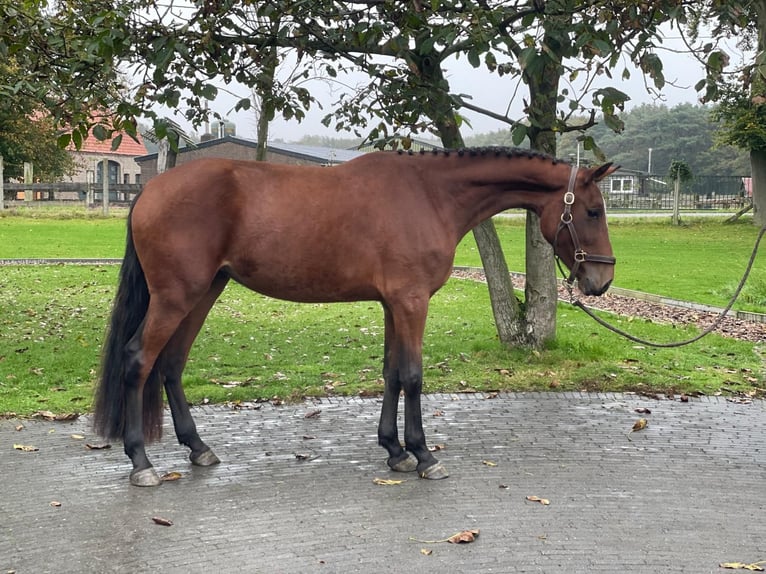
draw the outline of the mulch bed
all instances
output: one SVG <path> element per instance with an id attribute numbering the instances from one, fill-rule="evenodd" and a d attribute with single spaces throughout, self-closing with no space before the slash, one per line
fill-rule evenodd
<path id="1" fill-rule="evenodd" d="M 608 293 L 600 297 L 586 297 L 577 292 L 578 298 L 588 307 L 609 312 L 628 317 L 633 317 L 652 322 L 682 326 L 693 325 L 702 330 L 713 324 L 719 314 L 653 303 L 630 297 Z M 752 322 L 726 316 L 714 332 L 726 337 L 753 342 L 766 342 L 766 323 Z M 453 273 L 454 277 L 485 282 L 483 271 L 471 271 L 457 270 Z M 559 286 L 559 298 L 564 301 L 569 301 L 569 296 L 565 286 Z M 513 282 L 517 289 L 524 289 L 524 278 L 514 277 Z"/>

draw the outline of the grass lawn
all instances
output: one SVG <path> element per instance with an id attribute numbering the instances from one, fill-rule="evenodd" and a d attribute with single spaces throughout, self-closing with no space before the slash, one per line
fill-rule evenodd
<path id="1" fill-rule="evenodd" d="M 425 390 L 454 392 L 476 390 L 579 390 L 708 393 L 757 393 L 766 386 L 764 368 L 765 346 L 710 336 L 691 346 L 679 349 L 645 349 L 602 329 L 575 308 L 560 306 L 557 339 L 541 353 L 503 349 L 497 341 L 485 285 L 453 279 L 433 298 L 424 345 Z M 312 395 L 376 393 L 381 391 L 383 316 L 378 303 L 314 305 L 288 303 L 266 298 L 232 283 L 215 306 L 192 351 L 185 375 L 185 387 L 191 403 L 279 398 L 290 400 Z M 115 290 L 117 266 L 0 267 L 0 410 L 29 414 L 41 409 L 56 412 L 88 411 L 98 364 L 101 343 Z M 677 228 L 658 223 L 618 223 L 610 228 L 622 271 L 618 285 L 711 304 L 725 303 L 722 284 L 736 282 L 756 236 L 753 227 L 709 222 Z M 65 219 L 0 217 L 0 257 L 119 257 L 124 247 L 124 219 Z M 640 337 L 666 341 L 688 338 L 695 331 L 618 318 L 618 323 Z M 497 224 L 513 269 L 523 260 L 523 223 L 503 220 Z M 478 265 L 476 249 L 468 237 L 460 247 L 457 264 Z M 764 278 L 764 264 L 756 262 L 757 272 Z M 676 281 L 665 276 L 674 273 L 683 277 Z M 654 285 L 665 285 L 668 291 L 659 291 Z"/>

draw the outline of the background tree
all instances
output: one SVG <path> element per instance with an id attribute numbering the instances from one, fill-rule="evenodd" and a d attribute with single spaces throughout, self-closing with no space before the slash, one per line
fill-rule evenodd
<path id="1" fill-rule="evenodd" d="M 680 199 L 680 185 L 690 181 L 694 178 L 692 172 L 688 164 L 682 160 L 673 160 L 670 164 L 668 175 L 674 186 L 672 223 L 675 225 L 680 225 L 679 207 Z"/>
<path id="2" fill-rule="evenodd" d="M 56 120 L 72 127 L 71 139 L 77 146 L 93 121 L 90 110 L 103 108 L 114 112 L 94 134 L 107 138 L 112 128 L 135 131 L 135 117 L 143 115 L 154 119 L 156 135 L 161 138 L 168 130 L 156 110 L 159 105 L 180 111 L 186 119 L 198 125 L 208 120 L 207 102 L 235 82 L 253 89 L 262 78 L 263 58 L 273 46 L 292 50 L 303 69 L 289 85 L 277 85 L 270 101 L 285 118 L 300 118 L 314 100 L 301 81 L 317 71 L 332 77 L 347 69 L 362 69 L 370 78 L 369 87 L 340 100 L 336 126 L 365 131 L 370 140 L 394 136 L 432 130 L 448 148 L 462 145 L 460 109 L 473 109 L 509 124 L 517 145 L 527 138 L 533 148 L 556 154 L 556 134 L 577 129 L 587 150 L 594 148 L 593 138 L 584 131 L 594 124 L 597 110 L 610 129 L 623 129 L 619 114 L 628 96 L 614 87 L 594 87 L 597 79 L 630 75 L 623 61 L 634 62 L 658 89 L 663 87 L 662 63 L 655 50 L 661 41 L 659 25 L 683 15 L 683 0 L 631 0 L 627 1 L 527 0 L 504 2 L 441 0 L 437 2 L 382 2 L 378 0 L 276 0 L 272 2 L 154 2 L 147 0 L 86 1 L 70 0 L 56 9 L 43 11 L 28 0 L 17 5 L 0 7 L 0 53 L 16 57 L 31 74 L 20 86 L 0 88 L 37 94 Z M 514 330 L 521 342 L 539 346 L 555 333 L 555 280 L 550 248 L 540 239 L 538 226 L 531 216 L 527 246 L 527 298 Z M 521 81 L 526 89 L 524 117 L 518 118 L 473 106 L 469 97 L 452 93 L 444 74 L 444 62 L 459 57 L 478 67 Z M 508 281 L 499 256 L 498 268 L 487 272 Z M 588 117 L 586 124 L 570 125 L 575 113 Z M 235 105 L 236 110 L 250 105 L 249 94 Z M 130 86 L 117 71 L 119 67 L 130 73 Z M 520 308 L 510 293 L 507 306 Z"/>
<path id="3" fill-rule="evenodd" d="M 52 119 L 46 116 L 45 111 L 40 109 L 36 101 L 29 98 L 17 98 L 11 106 L 11 100 L 7 98 L 0 98 L 0 154 L 4 159 L 4 177 L 9 179 L 23 176 L 23 163 L 28 162 L 33 163 L 35 176 L 45 180 L 53 180 L 69 173 L 75 168 L 71 156 L 56 144 L 57 134 Z M 21 70 L 11 61 L 0 62 L 0 84 L 12 85 L 20 80 Z"/>
<path id="4" fill-rule="evenodd" d="M 704 92 L 704 100 L 720 102 L 714 116 L 723 124 L 720 141 L 749 151 L 753 184 L 754 223 L 759 226 L 766 225 L 766 114 L 766 0 L 746 0 L 722 2 L 717 0 L 710 0 L 689 6 L 691 39 L 698 45 L 698 51 L 706 57 L 708 77 L 697 84 L 697 89 Z M 731 59 L 724 48 L 719 45 L 720 38 L 739 38 L 739 47 L 754 54 L 754 59 L 731 66 Z M 709 26 L 713 28 L 712 34 L 715 41 L 700 40 L 700 32 Z"/>

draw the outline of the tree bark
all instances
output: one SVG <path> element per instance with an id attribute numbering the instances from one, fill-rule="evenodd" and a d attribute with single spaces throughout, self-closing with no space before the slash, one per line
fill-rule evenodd
<path id="1" fill-rule="evenodd" d="M 530 212 L 527 216 L 526 233 L 526 262 L 525 315 L 527 344 L 538 349 L 556 336 L 556 316 L 558 296 L 555 261 L 552 247 L 543 236 L 540 229 L 539 218 Z M 546 58 L 542 70 L 538 73 L 524 76 L 529 89 L 531 105 L 527 107 L 530 123 L 528 134 L 532 149 L 556 156 L 556 143 L 555 132 L 551 129 L 556 118 L 558 86 L 560 74 L 558 62 Z"/>
<path id="2" fill-rule="evenodd" d="M 505 346 L 514 346 L 527 343 L 524 336 L 525 324 L 518 300 L 515 295 L 509 272 L 500 241 L 493 223 L 491 219 L 478 225 L 473 231 L 482 262 L 488 286 L 493 314 L 499 339 Z M 434 87 L 425 107 L 425 113 L 433 121 L 444 146 L 448 148 L 460 148 L 465 145 L 457 124 L 453 102 L 444 88 L 447 84 L 439 63 L 426 58 L 417 61 L 422 81 L 427 81 Z"/>
<path id="3" fill-rule="evenodd" d="M 766 150 L 751 150 L 750 155 L 752 182 L 753 199 L 753 221 L 756 226 L 761 227 L 766 226 Z"/>

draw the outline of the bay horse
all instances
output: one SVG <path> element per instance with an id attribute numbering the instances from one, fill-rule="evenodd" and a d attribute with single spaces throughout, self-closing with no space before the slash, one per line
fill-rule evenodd
<path id="1" fill-rule="evenodd" d="M 189 448 L 191 463 L 207 467 L 220 461 L 199 436 L 180 381 L 192 345 L 215 301 L 230 279 L 267 296 L 298 302 L 380 301 L 385 319 L 383 374 L 385 387 L 378 432 L 379 444 L 388 451 L 387 466 L 396 471 L 417 471 L 422 478 L 446 478 L 447 472 L 427 448 L 421 414 L 422 344 L 429 299 L 450 278 L 456 247 L 463 236 L 482 221 L 508 208 L 525 208 L 538 214 L 542 232 L 585 295 L 602 295 L 610 285 L 615 261 L 608 235 L 604 203 L 597 182 L 617 169 L 608 164 L 594 168 L 580 168 L 536 152 L 501 147 L 420 154 L 375 151 L 334 167 L 295 166 L 224 159 L 198 159 L 151 178 L 133 202 L 128 216 L 126 250 L 103 352 L 99 383 L 95 394 L 94 430 L 108 439 L 121 439 L 133 466 L 129 481 L 136 486 L 156 486 L 162 482 L 145 453 L 145 442 L 161 438 L 164 387 L 179 443 Z M 400 442 L 396 423 L 400 391 L 404 392 L 404 448 Z"/>

